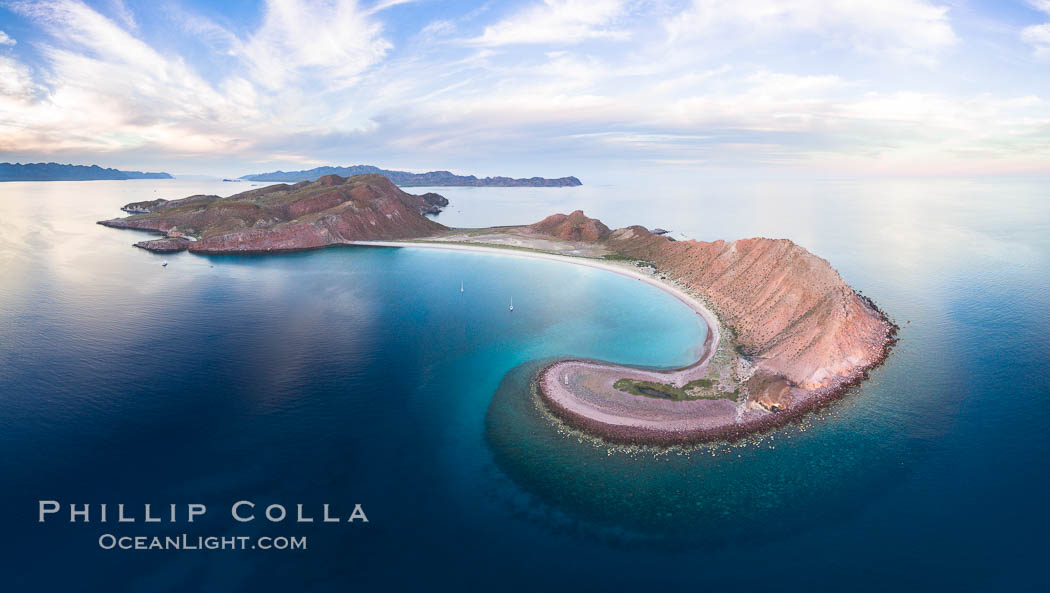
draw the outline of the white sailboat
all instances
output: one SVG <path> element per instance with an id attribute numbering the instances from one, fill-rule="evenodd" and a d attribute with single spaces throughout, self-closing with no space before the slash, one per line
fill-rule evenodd
<path id="1" fill-rule="evenodd" d="M 514 310 L 513 302 L 513 298 L 511 297 L 510 301 L 509 310 L 512 311 Z"/>
<path id="2" fill-rule="evenodd" d="M 460 292 L 463 293 L 464 293 L 464 286 L 463 281 L 461 281 L 461 285 Z"/>

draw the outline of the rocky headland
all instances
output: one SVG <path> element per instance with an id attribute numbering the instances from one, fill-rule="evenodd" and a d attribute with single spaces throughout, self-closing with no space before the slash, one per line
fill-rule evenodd
<path id="1" fill-rule="evenodd" d="M 132 203 L 123 208 L 133 216 L 99 222 L 107 226 L 165 233 L 166 237 L 135 244 L 151 251 L 188 251 L 204 253 L 251 253 L 289 251 L 340 245 L 378 245 L 497 251 L 608 269 L 660 287 L 691 307 L 707 326 L 707 337 L 696 362 L 686 368 L 664 371 L 581 360 L 558 361 L 544 368 L 535 384 L 540 400 L 553 415 L 577 428 L 609 441 L 648 444 L 672 444 L 735 437 L 783 422 L 839 395 L 883 361 L 895 340 L 896 326 L 868 299 L 853 290 L 827 261 L 786 239 L 751 238 L 727 242 L 676 241 L 636 225 L 614 230 L 580 211 L 554 215 L 529 226 L 452 230 L 426 217 L 448 203 L 439 194 L 411 195 L 402 191 L 384 176 L 372 174 L 346 178 L 330 175 L 313 182 L 272 185 L 223 198 L 206 196 Z"/>
<path id="2" fill-rule="evenodd" d="M 403 192 L 388 179 L 380 175 L 362 175 L 349 178 L 330 175 L 313 182 L 273 185 L 243 192 L 224 198 L 213 195 L 199 195 L 171 201 L 161 199 L 128 204 L 122 208 L 133 216 L 98 222 L 104 226 L 151 231 L 166 234 L 165 238 L 138 242 L 135 246 L 154 251 L 188 251 L 206 253 L 238 253 L 271 252 L 320 248 L 355 240 L 409 238 L 432 235 L 447 228 L 424 215 L 437 213 L 449 202 L 437 193 L 414 195 Z"/>
<path id="3" fill-rule="evenodd" d="M 708 339 L 697 362 L 684 369 L 656 371 L 584 361 L 561 361 L 546 368 L 539 379 L 539 392 L 552 412 L 570 423 L 614 441 L 641 443 L 679 443 L 718 438 L 732 438 L 762 427 L 774 425 L 840 395 L 846 388 L 866 378 L 869 370 L 883 362 L 895 340 L 897 326 L 869 299 L 855 292 L 825 260 L 786 239 L 751 238 L 728 242 L 675 241 L 636 225 L 595 235 L 581 211 L 568 215 L 555 215 L 528 228 L 555 236 L 591 237 L 609 251 L 647 269 L 702 316 L 708 325 Z"/>

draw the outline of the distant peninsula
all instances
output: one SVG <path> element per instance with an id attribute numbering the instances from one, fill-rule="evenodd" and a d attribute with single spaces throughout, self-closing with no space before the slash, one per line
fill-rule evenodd
<path id="1" fill-rule="evenodd" d="M 239 178 L 245 180 L 271 182 L 289 182 L 314 181 L 328 175 L 336 175 L 344 177 L 366 174 L 377 174 L 387 177 L 397 185 L 403 187 L 448 186 L 477 187 L 570 187 L 583 185 L 579 179 L 572 176 L 553 179 L 538 177 L 527 178 L 493 177 L 478 178 L 472 175 L 465 176 L 453 174 L 447 171 L 434 171 L 423 173 L 414 173 L 403 171 L 388 170 L 369 165 L 356 165 L 344 167 L 325 166 L 307 170 L 287 172 L 283 171 L 246 175 Z"/>
<path id="2" fill-rule="evenodd" d="M 53 163 L 6 163 L 0 163 L 0 181 L 68 181 L 101 180 L 156 179 L 173 179 L 170 174 L 163 172 L 152 172 L 128 171 L 109 168 L 103 168 L 96 165 L 77 165 Z"/>
<path id="3" fill-rule="evenodd" d="M 676 297 L 694 310 L 708 330 L 695 363 L 677 370 L 652 369 L 588 360 L 559 360 L 546 365 L 533 380 L 533 392 L 552 420 L 606 441 L 660 446 L 735 438 L 782 423 L 843 394 L 849 386 L 866 379 L 869 370 L 882 363 L 896 339 L 897 326 L 871 300 L 850 287 L 829 263 L 789 240 L 762 238 L 707 242 L 677 241 L 635 225 L 613 230 L 580 211 L 553 215 L 532 225 L 465 229 L 451 229 L 428 217 L 449 202 L 438 194 L 411 195 L 380 174 L 345 177 L 330 174 L 312 182 L 271 185 L 222 198 L 210 195 L 132 203 L 122 208 L 134 215 L 98 222 L 104 226 L 151 231 L 166 236 L 136 243 L 137 247 L 158 252 L 188 251 L 200 254 L 272 253 L 337 246 L 415 247 L 491 252 L 546 259 L 604 269 L 652 284 Z"/>

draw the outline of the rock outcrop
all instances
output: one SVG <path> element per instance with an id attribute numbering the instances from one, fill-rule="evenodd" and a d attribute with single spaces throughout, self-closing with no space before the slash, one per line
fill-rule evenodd
<path id="1" fill-rule="evenodd" d="M 423 203 L 420 209 L 423 214 L 439 214 L 443 208 L 449 204 L 449 201 L 444 197 L 439 194 L 433 192 L 429 192 L 419 196 Z"/>
<path id="2" fill-rule="evenodd" d="M 155 231 L 167 234 L 169 239 L 140 242 L 136 246 L 157 251 L 189 250 L 195 252 L 268 252 L 317 248 L 354 240 L 401 239 L 431 235 L 446 228 L 423 215 L 437 212 L 448 202 L 438 194 L 418 196 L 405 193 L 385 177 L 378 175 L 361 175 L 349 178 L 328 175 L 314 182 L 301 182 L 293 185 L 279 184 L 243 192 L 226 198 L 210 195 L 200 195 L 178 200 L 156 200 L 128 204 L 123 209 L 136 215 L 99 222 L 105 226 Z"/>

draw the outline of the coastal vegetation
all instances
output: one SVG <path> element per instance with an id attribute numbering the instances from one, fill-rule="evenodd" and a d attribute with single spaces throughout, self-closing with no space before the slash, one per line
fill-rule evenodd
<path id="1" fill-rule="evenodd" d="M 691 381 L 680 387 L 670 384 L 624 378 L 616 381 L 613 386 L 621 391 L 635 395 L 677 401 L 684 401 L 702 399 L 727 399 L 736 403 L 740 395 L 739 388 L 729 391 L 721 389 L 716 374 L 710 377 Z"/>

